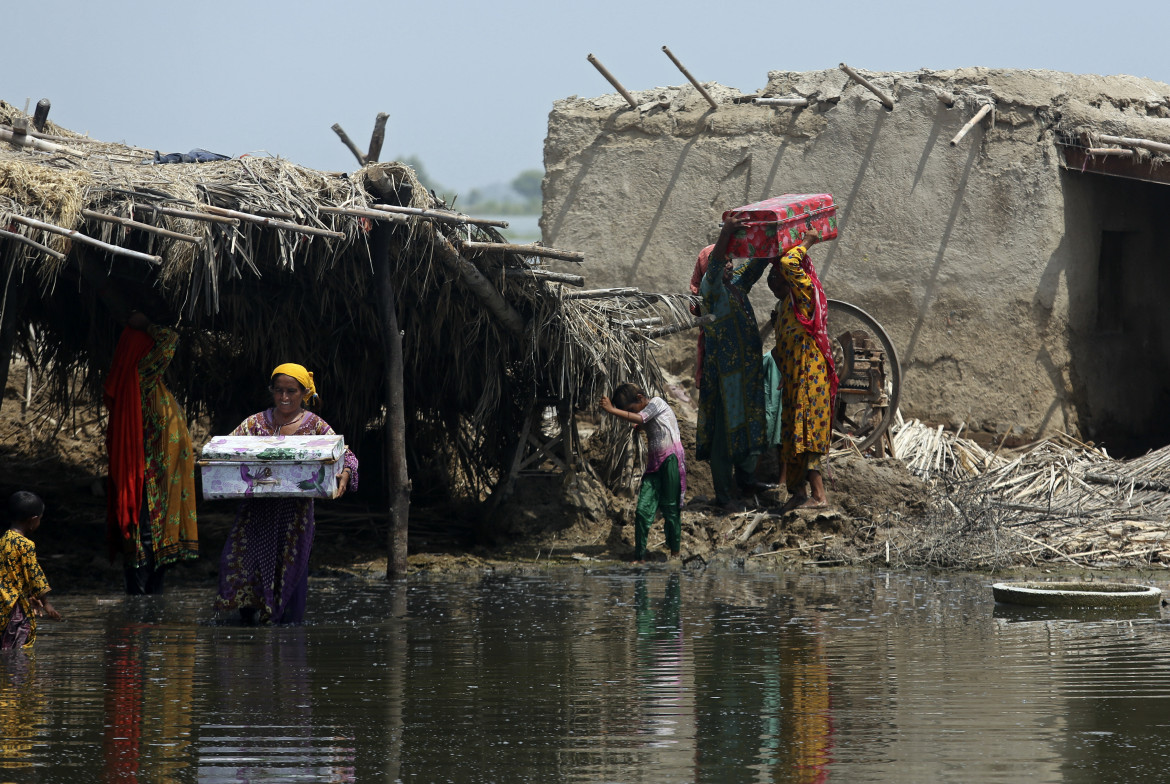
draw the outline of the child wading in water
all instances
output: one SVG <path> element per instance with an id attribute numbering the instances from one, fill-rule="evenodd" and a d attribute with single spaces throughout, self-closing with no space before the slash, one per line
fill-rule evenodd
<path id="1" fill-rule="evenodd" d="M 666 542 L 672 557 L 679 556 L 681 541 L 680 507 L 686 485 L 684 453 L 676 417 L 667 403 L 660 397 L 647 398 L 644 392 L 633 384 L 625 383 L 615 388 L 612 399 L 602 396 L 600 404 L 604 411 L 638 426 L 644 426 L 649 446 L 649 454 L 645 473 L 642 479 L 635 515 L 635 561 L 645 560 L 648 534 L 658 510 L 663 512 Z"/>
<path id="2" fill-rule="evenodd" d="M 19 491 L 10 496 L 8 508 L 9 528 L 0 537 L 0 651 L 31 646 L 35 640 L 36 614 L 42 614 L 54 620 L 61 621 L 61 615 L 44 596 L 49 592 L 50 587 L 36 559 L 35 546 L 29 537 L 40 525 L 45 503 L 36 495 L 26 491 Z"/>

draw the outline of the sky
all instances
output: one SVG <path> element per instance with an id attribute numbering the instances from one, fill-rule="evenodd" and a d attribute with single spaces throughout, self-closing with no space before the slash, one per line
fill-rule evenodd
<path id="1" fill-rule="evenodd" d="M 0 98 L 21 108 L 47 96 L 52 102 L 51 119 L 77 132 L 169 153 L 200 147 L 232 156 L 265 151 L 322 170 L 354 170 L 358 163 L 330 129 L 338 122 L 364 150 L 378 111 L 390 114 L 382 160 L 417 155 L 433 179 L 458 192 L 511 180 L 523 169 L 542 168 L 543 142 L 553 101 L 573 95 L 588 97 L 616 92 L 586 59 L 592 52 L 630 91 L 682 84 L 686 81 L 660 49 L 666 44 L 697 78 L 752 92 L 765 86 L 769 70 L 805 71 L 836 67 L 841 62 L 870 71 L 940 70 L 975 65 L 1106 74 L 1124 73 L 1170 82 L 1170 62 L 1159 39 L 1170 27 L 1170 0 L 1134 0 L 1115 13 L 1096 1 L 982 0 L 976 3 L 915 1 L 742 4 L 674 0 L 670 2 L 517 0 L 428 2 L 212 0 L 192 3 L 73 0 L 7 1 L 0 17 L 4 54 Z"/>

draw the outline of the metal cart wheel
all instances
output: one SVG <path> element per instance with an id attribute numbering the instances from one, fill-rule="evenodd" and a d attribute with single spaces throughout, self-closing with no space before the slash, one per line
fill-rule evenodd
<path id="1" fill-rule="evenodd" d="M 827 329 L 840 382 L 833 420 L 832 448 L 841 448 L 851 441 L 862 453 L 877 443 L 892 424 L 898 408 L 901 380 L 901 370 L 896 351 L 888 334 L 876 320 L 863 310 L 844 301 L 828 299 Z"/>

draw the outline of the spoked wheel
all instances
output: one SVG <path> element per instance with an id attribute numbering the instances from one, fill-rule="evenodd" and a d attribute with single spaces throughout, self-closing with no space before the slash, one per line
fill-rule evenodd
<path id="1" fill-rule="evenodd" d="M 851 442 L 863 452 L 878 442 L 891 425 L 898 407 L 901 379 L 901 371 L 896 352 L 888 334 L 874 318 L 861 309 L 844 301 L 828 299 L 827 327 L 839 380 L 839 386 L 833 421 L 833 448 L 840 448 Z"/>

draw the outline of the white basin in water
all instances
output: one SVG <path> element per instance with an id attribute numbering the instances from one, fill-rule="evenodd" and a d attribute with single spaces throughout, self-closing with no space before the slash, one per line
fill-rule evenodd
<path id="1" fill-rule="evenodd" d="M 997 583 L 992 586 L 995 602 L 1041 607 L 1150 607 L 1160 605 L 1162 591 L 1157 587 L 1105 582 L 1013 582 L 1009 583 Z"/>

